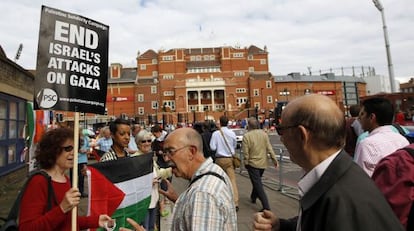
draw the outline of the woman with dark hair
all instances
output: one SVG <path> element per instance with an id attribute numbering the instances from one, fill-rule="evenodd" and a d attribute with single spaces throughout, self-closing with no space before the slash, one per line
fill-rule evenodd
<path id="1" fill-rule="evenodd" d="M 44 231 L 65 230 L 71 230 L 71 210 L 79 204 L 81 195 L 79 191 L 76 187 L 71 188 L 71 183 L 68 177 L 65 173 L 68 169 L 72 168 L 74 164 L 73 160 L 74 152 L 74 134 L 72 129 L 66 128 L 58 128 L 46 132 L 42 137 L 36 148 L 35 157 L 42 171 L 46 172 L 50 177 L 52 188 L 50 193 L 48 189 L 49 182 L 43 175 L 35 175 L 30 181 L 22 197 L 19 214 L 19 230 L 40 230 Z M 107 224 L 112 222 L 111 216 L 103 215 L 98 216 L 78 217 L 77 230 L 91 228 L 103 227 Z M 52 207 L 48 209 L 48 199 L 50 195 L 52 199 Z"/>
<path id="2" fill-rule="evenodd" d="M 113 143 L 111 147 L 108 152 L 105 153 L 100 160 L 101 162 L 113 160 L 116 160 L 120 158 L 124 158 L 129 156 L 130 155 L 127 149 L 130 139 L 130 131 L 131 129 L 129 121 L 119 118 L 112 122 L 111 123 L 109 127 Z"/>

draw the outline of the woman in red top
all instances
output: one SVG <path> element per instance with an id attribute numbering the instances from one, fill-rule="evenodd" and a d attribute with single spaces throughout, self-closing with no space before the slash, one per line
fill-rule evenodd
<path id="1" fill-rule="evenodd" d="M 43 175 L 37 175 L 32 178 L 27 187 L 23 195 L 21 202 L 19 216 L 19 230 L 26 230 L 24 231 L 37 230 L 42 231 L 71 230 L 71 210 L 79 204 L 81 194 L 77 188 L 72 188 L 69 178 L 64 174 L 67 170 L 73 167 L 74 144 L 73 139 L 74 134 L 72 129 L 64 128 L 58 128 L 46 132 L 41 139 L 35 151 L 35 156 L 40 168 L 50 176 L 55 198 L 52 202 L 52 206 L 50 210 L 48 208 L 48 181 Z M 91 228 L 103 227 L 108 223 L 113 223 L 111 217 L 103 214 L 98 216 L 78 217 L 77 230 Z"/>

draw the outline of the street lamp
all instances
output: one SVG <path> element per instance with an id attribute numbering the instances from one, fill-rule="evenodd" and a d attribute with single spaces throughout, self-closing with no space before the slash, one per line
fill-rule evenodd
<path id="1" fill-rule="evenodd" d="M 112 97 L 113 106 L 112 110 L 113 108 L 113 113 L 112 113 L 115 118 L 115 102 L 117 101 L 117 97 Z"/>
<path id="2" fill-rule="evenodd" d="M 384 8 L 379 0 L 373 0 L 373 2 L 376 8 L 381 12 L 383 27 L 385 43 L 387 56 L 388 68 L 389 76 L 391 87 L 391 92 L 396 92 L 396 88 L 395 83 L 393 66 L 391 57 L 390 48 L 388 37 L 387 27 L 386 25 L 384 12 Z"/>

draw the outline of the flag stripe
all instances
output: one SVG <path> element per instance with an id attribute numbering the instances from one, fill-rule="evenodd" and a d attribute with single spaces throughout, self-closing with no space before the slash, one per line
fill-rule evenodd
<path id="1" fill-rule="evenodd" d="M 123 200 L 119 206 L 118 209 L 120 208 L 124 208 L 134 204 L 138 201 L 140 201 L 146 199 L 150 194 L 151 196 L 152 186 L 152 182 L 153 174 L 151 171 L 151 173 L 144 176 L 115 184 L 116 187 L 123 191 L 125 195 Z M 147 183 L 151 182 L 151 184 Z"/>
<path id="2" fill-rule="evenodd" d="M 130 227 L 126 220 L 128 217 L 139 223 L 143 221 L 147 213 L 151 198 L 153 175 L 153 155 L 147 154 L 135 157 L 127 158 L 123 158 L 113 161 L 101 162 L 90 165 L 88 173 L 91 176 L 87 178 L 90 183 L 90 202 L 88 210 L 88 215 L 99 214 L 107 214 L 116 220 L 116 228 L 123 227 Z"/>
<path id="3" fill-rule="evenodd" d="M 144 155 L 140 155 L 135 157 L 127 158 L 122 158 L 115 161 L 100 162 L 92 165 L 91 166 L 96 168 L 99 171 L 112 182 L 115 183 L 121 182 L 139 177 L 153 172 L 153 159 L 152 161 L 153 156 L 150 154 L 146 154 Z M 116 171 L 114 172 L 114 168 Z"/>
<path id="4" fill-rule="evenodd" d="M 115 219 L 116 219 L 117 228 L 121 227 L 132 228 L 126 220 L 126 218 L 130 218 L 139 223 L 140 223 L 145 220 L 144 219 L 147 213 L 151 198 L 150 196 L 149 196 L 144 199 L 140 201 L 139 202 L 124 208 L 116 210 L 111 217 Z"/>

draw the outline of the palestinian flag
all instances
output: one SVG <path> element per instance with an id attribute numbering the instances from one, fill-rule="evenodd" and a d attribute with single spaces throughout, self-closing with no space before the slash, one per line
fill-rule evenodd
<path id="1" fill-rule="evenodd" d="M 121 227 L 130 227 L 129 223 L 126 222 L 126 218 L 131 218 L 140 224 L 143 221 L 147 213 L 151 197 L 153 174 L 153 158 L 151 154 L 147 154 L 129 158 L 124 158 L 113 161 L 101 162 L 94 164 L 88 166 L 89 197 L 88 210 L 88 215 L 92 215 L 107 214 L 116 220 L 116 231 Z"/>

